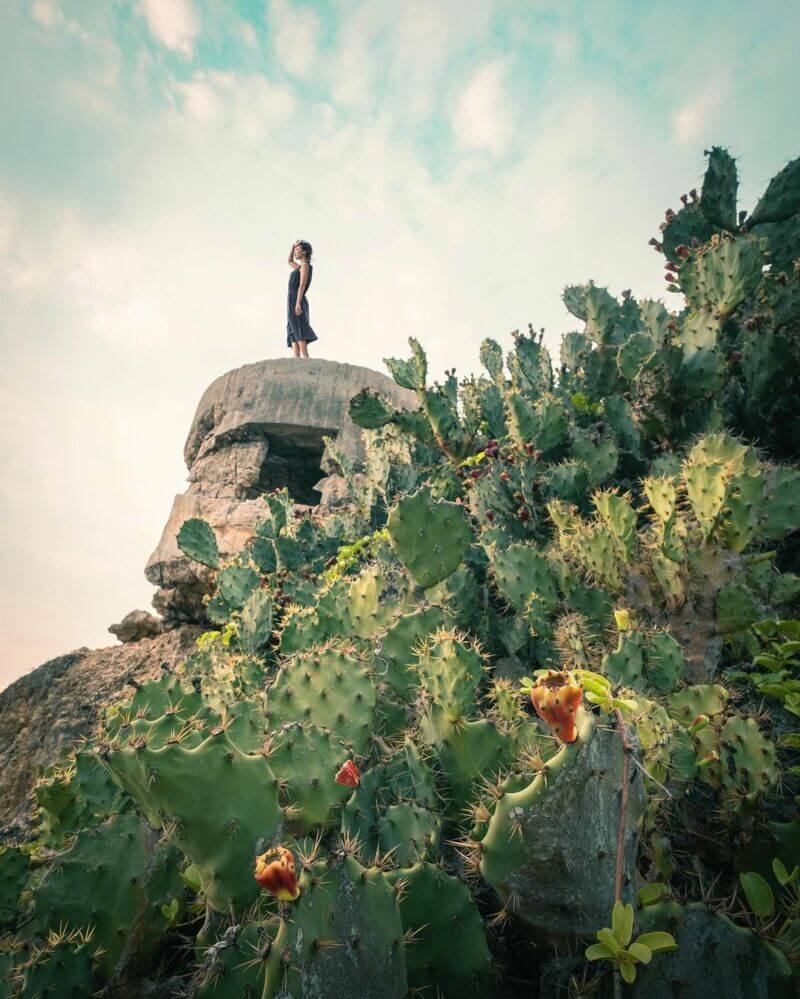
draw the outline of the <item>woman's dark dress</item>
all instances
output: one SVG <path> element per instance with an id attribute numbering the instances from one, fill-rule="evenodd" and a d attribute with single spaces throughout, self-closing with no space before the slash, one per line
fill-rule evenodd
<path id="1" fill-rule="evenodd" d="M 308 282 L 301 303 L 302 314 L 299 316 L 295 315 L 295 308 L 301 272 L 300 268 L 293 270 L 289 277 L 287 311 L 287 346 L 291 347 L 293 342 L 305 341 L 307 343 L 315 341 L 319 339 L 310 325 L 309 316 L 309 304 L 306 297 L 306 293 L 311 283 L 313 275 L 313 265 L 309 265 L 309 271 Z"/>

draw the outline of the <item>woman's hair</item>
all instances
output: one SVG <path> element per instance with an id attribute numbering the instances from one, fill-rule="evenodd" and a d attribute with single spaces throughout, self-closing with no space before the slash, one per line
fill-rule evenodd
<path id="1" fill-rule="evenodd" d="M 313 250 L 312 246 L 309 242 L 305 241 L 300 241 L 300 248 L 306 255 L 307 260 L 310 262 Z"/>

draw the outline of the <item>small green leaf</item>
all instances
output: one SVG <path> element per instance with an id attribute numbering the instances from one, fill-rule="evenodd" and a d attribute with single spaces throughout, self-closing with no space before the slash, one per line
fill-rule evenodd
<path id="1" fill-rule="evenodd" d="M 620 973 L 625 982 L 629 984 L 633 983 L 636 977 L 636 971 L 635 964 L 631 963 L 624 963 L 619 966 Z"/>
<path id="2" fill-rule="evenodd" d="M 575 675 L 586 689 L 591 689 L 598 693 L 611 690 L 611 682 L 604 676 L 588 670 L 576 670 Z"/>
<path id="3" fill-rule="evenodd" d="M 177 898 L 173 898 L 169 904 L 161 904 L 161 912 L 167 922 L 172 923 L 175 919 L 179 910 L 179 902 Z"/>
<path id="4" fill-rule="evenodd" d="M 758 918 L 767 918 L 773 915 L 775 907 L 773 891 L 762 876 L 755 872 L 744 872 L 740 874 L 739 879 L 751 909 Z"/>
<path id="5" fill-rule="evenodd" d="M 628 950 L 636 959 L 639 963 L 648 964 L 652 957 L 652 952 L 646 945 L 642 944 L 637 940 L 629 945 Z"/>
<path id="6" fill-rule="evenodd" d="M 622 948 L 615 938 L 610 928 L 603 928 L 597 932 L 597 939 L 602 944 L 615 956 L 620 952 Z"/>
<path id="7" fill-rule="evenodd" d="M 601 943 L 595 943 L 586 948 L 585 953 L 586 960 L 591 961 L 609 959 L 613 957 L 612 953 L 606 946 Z"/>
<path id="8" fill-rule="evenodd" d="M 772 867 L 776 878 L 781 885 L 785 887 L 793 883 L 800 875 L 800 867 L 795 866 L 790 874 L 783 863 L 779 858 L 774 858 L 772 862 Z"/>
<path id="9" fill-rule="evenodd" d="M 772 862 L 773 871 L 777 880 L 782 886 L 786 886 L 789 881 L 789 874 L 785 866 L 779 858 L 774 858 Z"/>
<path id="10" fill-rule="evenodd" d="M 657 903 L 668 893 L 669 889 L 668 885 L 661 883 L 654 883 L 643 886 L 637 893 L 637 899 L 639 906 L 644 907 Z"/>
<path id="11" fill-rule="evenodd" d="M 612 913 L 612 932 L 615 939 L 623 946 L 627 946 L 632 938 L 634 917 L 633 906 L 630 904 L 624 904 L 616 901 Z"/>
<path id="12" fill-rule="evenodd" d="M 636 943 L 645 946 L 653 953 L 677 949 L 677 944 L 673 936 L 669 933 L 662 931 L 655 931 L 642 934 L 637 938 Z"/>
<path id="13" fill-rule="evenodd" d="M 180 876 L 193 890 L 198 891 L 202 888 L 202 882 L 199 872 L 194 864 L 190 864 L 184 871 L 180 872 Z"/>

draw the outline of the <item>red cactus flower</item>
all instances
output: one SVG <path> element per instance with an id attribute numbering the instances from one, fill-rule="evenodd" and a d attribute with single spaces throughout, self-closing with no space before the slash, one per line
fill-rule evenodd
<path id="1" fill-rule="evenodd" d="M 358 787 L 360 783 L 360 773 L 354 761 L 348 759 L 340 768 L 337 772 L 335 778 L 335 782 L 352 787 Z"/>
<path id="2" fill-rule="evenodd" d="M 568 671 L 559 672 L 551 670 L 538 678 L 531 691 L 531 699 L 536 712 L 547 724 L 562 743 L 573 743 L 577 738 L 576 716 L 578 708 L 582 702 L 583 688 Z"/>
<path id="3" fill-rule="evenodd" d="M 301 892 L 296 876 L 294 855 L 289 850 L 281 845 L 268 850 L 256 858 L 254 877 L 259 884 L 281 901 L 294 901 L 299 897 Z"/>

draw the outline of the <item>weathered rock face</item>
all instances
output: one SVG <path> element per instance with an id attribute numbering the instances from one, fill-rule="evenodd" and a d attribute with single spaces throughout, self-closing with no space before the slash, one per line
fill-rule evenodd
<path id="1" fill-rule="evenodd" d="M 139 610 L 134 610 L 125 615 L 121 622 L 109 626 L 108 631 L 115 635 L 121 643 L 135 642 L 145 638 L 151 638 L 161 634 L 164 629 L 164 622 L 147 611 Z"/>
<path id="2" fill-rule="evenodd" d="M 18 680 L 0 693 L 0 836 L 24 833 L 29 825 L 29 814 L 33 801 L 31 790 L 40 768 L 55 761 L 60 752 L 93 732 L 104 704 L 128 700 L 133 692 L 129 682 L 159 677 L 164 666 L 173 667 L 188 657 L 202 628 L 188 624 L 153 638 L 95 650 L 81 648 L 51 660 Z"/>
<path id="3" fill-rule="evenodd" d="M 201 516 L 215 529 L 222 554 L 239 552 L 266 511 L 260 493 L 285 486 L 298 504 L 316 505 L 321 498 L 334 503 L 338 492 L 336 476 L 322 477 L 327 465 L 323 436 L 337 436 L 337 446 L 353 459 L 361 456 L 360 432 L 350 419 L 347 410 L 350 398 L 365 386 L 379 392 L 395 406 L 416 407 L 416 396 L 380 373 L 362 367 L 321 359 L 282 358 L 243 366 L 216 379 L 201 396 L 184 449 L 190 484 L 186 493 L 177 496 L 159 544 L 148 561 L 144 575 L 159 588 L 152 603 L 170 624 L 203 619 L 202 597 L 211 590 L 211 573 L 184 557 L 174 540 L 184 520 Z"/>

